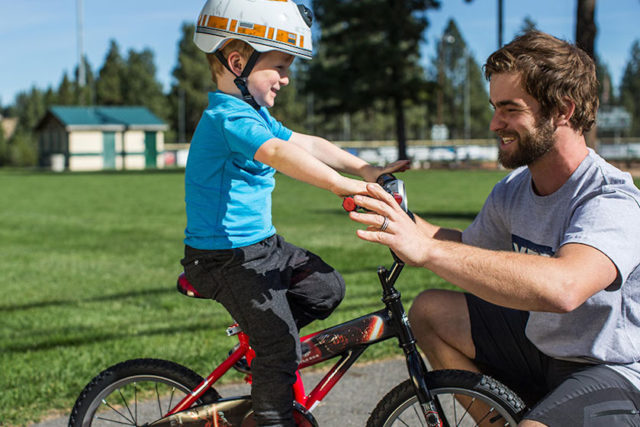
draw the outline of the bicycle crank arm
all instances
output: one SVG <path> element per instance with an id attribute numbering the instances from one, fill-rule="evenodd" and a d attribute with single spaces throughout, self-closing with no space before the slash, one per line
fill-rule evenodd
<path id="1" fill-rule="evenodd" d="M 158 427 L 192 426 L 201 426 L 205 425 L 218 426 L 243 426 L 252 414 L 252 404 L 249 396 L 244 396 L 239 398 L 223 399 L 214 403 L 193 407 L 162 418 L 148 425 Z"/>
<path id="2" fill-rule="evenodd" d="M 222 399 L 214 403 L 193 407 L 177 413 L 167 416 L 148 425 L 153 427 L 202 426 L 241 427 L 254 427 L 257 425 L 252 408 L 252 404 L 250 396 L 242 396 Z M 318 427 L 318 424 L 313 415 L 297 402 L 294 402 L 294 420 L 299 427 Z"/>

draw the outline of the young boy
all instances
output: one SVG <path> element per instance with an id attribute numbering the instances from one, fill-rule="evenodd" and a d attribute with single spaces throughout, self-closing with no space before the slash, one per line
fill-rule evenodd
<path id="1" fill-rule="evenodd" d="M 299 329 L 318 318 L 326 318 L 344 297 L 344 281 L 338 273 L 314 254 L 288 243 L 277 234 L 271 220 L 271 194 L 276 170 L 340 196 L 366 193 L 366 182 L 342 176 L 339 171 L 359 176 L 372 183 L 381 173 L 407 170 L 409 162 L 399 161 L 384 169 L 372 166 L 321 138 L 293 132 L 271 117 L 266 107 L 273 106 L 278 90 L 289 83 L 288 70 L 295 56 L 311 59 L 311 15 L 307 9 L 288 0 L 207 0 L 198 20 L 195 42 L 207 55 L 218 90 L 209 94 L 209 101 L 192 139 L 185 175 L 187 223 L 183 264 L 186 276 L 199 293 L 221 303 L 249 336 L 256 355 L 251 367 L 253 377 L 252 394 L 253 406 L 258 424 L 292 426 L 292 386 L 300 356 Z"/>

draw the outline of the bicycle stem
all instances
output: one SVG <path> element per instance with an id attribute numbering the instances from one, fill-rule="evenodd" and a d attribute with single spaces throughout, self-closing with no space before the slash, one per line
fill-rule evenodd
<path id="1" fill-rule="evenodd" d="M 405 264 L 392 252 L 394 262 L 389 271 L 383 266 L 378 267 L 378 276 L 383 289 L 383 296 L 382 301 L 390 312 L 392 321 L 397 331 L 399 345 L 405 353 L 409 375 L 424 413 L 427 425 L 431 427 L 438 427 L 442 426 L 437 405 L 430 393 L 425 378 L 427 371 L 424 361 L 416 346 L 416 341 L 410 326 L 401 298 L 400 292 L 396 290 L 394 286 Z"/>

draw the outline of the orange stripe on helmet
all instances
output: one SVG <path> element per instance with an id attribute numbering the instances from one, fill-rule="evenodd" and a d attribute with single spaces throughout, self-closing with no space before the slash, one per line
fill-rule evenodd
<path id="1" fill-rule="evenodd" d="M 234 19 L 234 20 L 231 21 L 231 25 L 230 26 L 229 31 L 234 32 L 236 32 L 236 28 L 237 28 L 238 21 Z"/>
<path id="2" fill-rule="evenodd" d="M 216 16 L 209 16 L 206 26 L 212 28 L 220 29 L 225 30 L 227 27 L 229 20 L 230 19 Z"/>
<path id="3" fill-rule="evenodd" d="M 290 44 L 295 46 L 297 43 L 297 34 L 281 30 L 278 29 L 277 31 L 275 40 L 285 43 Z"/>
<path id="4" fill-rule="evenodd" d="M 253 24 L 240 23 L 237 32 L 241 34 L 251 35 L 263 38 L 266 36 L 267 27 L 263 25 Z"/>
<path id="5" fill-rule="evenodd" d="M 268 33 L 267 38 L 272 39 L 273 39 L 274 35 L 274 29 L 275 28 L 271 27 L 268 29 Z"/>

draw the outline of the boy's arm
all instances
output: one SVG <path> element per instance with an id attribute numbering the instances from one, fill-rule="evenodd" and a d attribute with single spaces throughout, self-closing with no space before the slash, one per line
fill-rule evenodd
<path id="1" fill-rule="evenodd" d="M 293 178 L 330 191 L 339 196 L 346 196 L 356 194 L 367 194 L 366 182 L 349 178 L 343 176 L 296 144 L 292 144 L 277 138 L 272 138 L 261 145 L 254 155 L 254 159 L 271 167 Z"/>
<path id="2" fill-rule="evenodd" d="M 401 160 L 390 164 L 384 168 L 374 166 L 340 148 L 323 138 L 294 132 L 288 141 L 303 149 L 319 160 L 333 169 L 353 175 L 360 176 L 366 181 L 371 182 L 375 182 L 378 177 L 384 173 L 391 173 L 399 171 L 403 171 L 409 168 L 409 160 Z"/>

